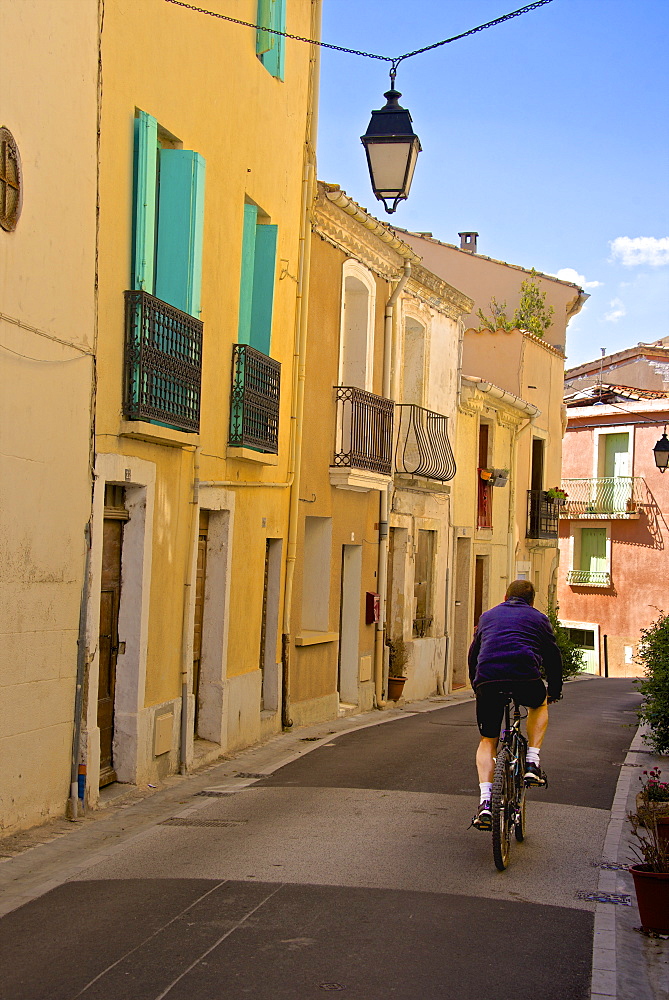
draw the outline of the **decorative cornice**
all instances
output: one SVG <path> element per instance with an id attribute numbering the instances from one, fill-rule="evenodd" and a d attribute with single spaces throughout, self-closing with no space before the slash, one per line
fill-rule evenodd
<path id="1" fill-rule="evenodd" d="M 313 232 L 348 256 L 354 257 L 376 274 L 387 281 L 397 280 L 401 276 L 405 259 L 372 231 L 365 228 L 350 215 L 334 204 L 319 191 L 314 209 L 313 222 Z"/>
<path id="2" fill-rule="evenodd" d="M 407 291 L 429 306 L 453 319 L 457 320 L 472 311 L 475 302 L 463 293 L 451 286 L 436 275 L 421 265 L 412 263 L 411 276 L 407 285 Z"/>

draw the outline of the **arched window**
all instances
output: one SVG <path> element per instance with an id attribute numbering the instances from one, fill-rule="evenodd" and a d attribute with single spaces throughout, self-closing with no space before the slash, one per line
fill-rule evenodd
<path id="1" fill-rule="evenodd" d="M 366 268 L 354 261 L 346 261 L 343 268 L 342 312 L 341 324 L 339 384 L 373 391 L 373 365 L 375 286 L 373 277 Z"/>
<path id="2" fill-rule="evenodd" d="M 406 316 L 404 323 L 404 342 L 402 376 L 402 402 L 424 407 L 425 352 L 426 346 L 426 330 L 424 325 L 410 316 Z"/>

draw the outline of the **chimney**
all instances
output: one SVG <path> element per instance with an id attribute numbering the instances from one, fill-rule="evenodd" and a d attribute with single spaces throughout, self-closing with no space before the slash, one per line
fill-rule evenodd
<path id="1" fill-rule="evenodd" d="M 460 248 L 473 253 L 477 253 L 477 238 L 479 234 L 476 232 L 458 232 L 461 241 Z"/>

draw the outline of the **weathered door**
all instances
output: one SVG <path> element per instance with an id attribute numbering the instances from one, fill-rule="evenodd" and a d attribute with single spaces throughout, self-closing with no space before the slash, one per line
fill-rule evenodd
<path id="1" fill-rule="evenodd" d="M 199 524 L 197 569 L 196 574 L 194 625 L 193 644 L 193 690 L 195 705 L 195 733 L 197 729 L 199 702 L 200 667 L 202 652 L 202 641 L 204 610 L 209 514 L 209 510 L 201 510 Z"/>
<path id="2" fill-rule="evenodd" d="M 97 720 L 100 731 L 100 787 L 116 780 L 113 759 L 114 713 L 117 659 L 119 647 L 118 622 L 120 600 L 123 528 L 128 515 L 124 505 L 123 487 L 107 485 L 105 491 L 105 514 L 103 524 L 103 539 L 99 637 L 99 664 Z"/>

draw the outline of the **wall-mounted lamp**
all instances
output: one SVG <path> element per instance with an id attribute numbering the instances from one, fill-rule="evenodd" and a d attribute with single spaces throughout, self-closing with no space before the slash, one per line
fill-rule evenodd
<path id="1" fill-rule="evenodd" d="M 656 465 L 660 472 L 664 473 L 669 466 L 669 440 L 667 436 L 665 423 L 664 432 L 654 447 L 653 451 Z"/>
<path id="2" fill-rule="evenodd" d="M 409 111 L 399 106 L 398 101 L 402 94 L 394 89 L 394 73 L 391 73 L 391 89 L 384 94 L 388 102 L 383 108 L 373 111 L 367 131 L 360 139 L 365 147 L 372 186 L 376 198 L 382 201 L 387 214 L 394 213 L 399 202 L 408 197 L 418 154 L 421 150 L 419 138 L 413 131 Z"/>

